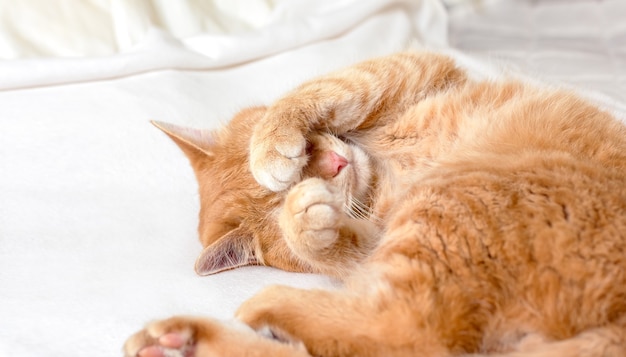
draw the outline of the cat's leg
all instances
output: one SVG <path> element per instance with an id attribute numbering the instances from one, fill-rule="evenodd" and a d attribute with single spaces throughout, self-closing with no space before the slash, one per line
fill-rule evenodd
<path id="1" fill-rule="evenodd" d="M 274 356 L 281 357 L 304 357 L 309 355 L 301 344 L 294 344 L 282 343 L 275 340 L 262 337 L 248 327 L 239 323 L 230 325 L 209 319 L 190 317 L 174 317 L 172 318 L 151 323 L 128 339 L 124 346 L 124 353 L 126 357 L 211 357 L 215 356 L 254 357 Z"/>
<path id="2" fill-rule="evenodd" d="M 310 178 L 299 183 L 289 191 L 279 217 L 279 224 L 285 235 L 285 239 L 292 252 L 315 268 L 319 272 L 340 278 L 345 276 L 370 253 L 374 246 L 380 229 L 367 220 L 358 220 L 348 217 L 344 212 L 344 197 L 340 191 L 322 179 Z"/>
<path id="3" fill-rule="evenodd" d="M 363 130 L 395 120 L 396 116 L 391 114 L 432 94 L 460 84 L 465 81 L 465 74 L 458 69 L 450 58 L 440 55 L 425 53 L 403 53 L 367 61 L 305 83 L 270 106 L 262 120 L 256 125 L 250 143 L 250 166 L 255 179 L 262 185 L 274 191 L 282 191 L 301 179 L 301 170 L 307 163 L 306 150 L 307 134 L 312 131 L 322 130 L 338 134 L 343 134 L 357 130 Z"/>
<path id="4" fill-rule="evenodd" d="M 445 357 L 451 355 L 446 347 L 439 342 L 441 340 L 432 329 L 424 328 L 427 323 L 414 320 L 416 316 L 404 307 L 381 304 L 377 301 L 365 296 L 344 291 L 304 290 L 285 286 L 273 286 L 265 289 L 242 305 L 235 316 L 255 329 L 269 329 L 285 339 L 304 343 L 309 353 L 315 356 L 395 356 Z"/>

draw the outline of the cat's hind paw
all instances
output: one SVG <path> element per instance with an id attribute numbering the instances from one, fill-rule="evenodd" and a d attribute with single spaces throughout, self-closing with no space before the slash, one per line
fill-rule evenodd
<path id="1" fill-rule="evenodd" d="M 181 317 L 175 317 L 169 319 L 156 322 L 147 325 L 146 328 L 136 333 L 127 340 L 124 346 L 124 353 L 125 357 L 190 357 L 195 356 L 195 341 L 197 333 L 199 321 Z"/>
<path id="2" fill-rule="evenodd" d="M 184 317 L 180 316 L 150 323 L 142 330 L 131 336 L 126 342 L 123 349 L 125 357 L 201 357 L 211 355 L 231 355 L 236 356 L 241 355 L 241 345 L 245 342 L 253 345 L 262 339 L 254 331 L 244 324 L 234 322 L 230 324 L 206 318 Z M 239 345 L 233 342 L 239 340 Z"/>
<path id="3" fill-rule="evenodd" d="M 257 333 L 247 325 L 237 321 L 233 321 L 229 324 L 211 319 L 188 317 L 173 317 L 168 319 L 154 322 L 149 324 L 142 330 L 131 336 L 126 342 L 123 349 L 125 357 L 194 357 L 227 356 L 237 357 L 252 356 L 299 357 L 309 356 L 304 347 L 301 343 L 282 343 L 274 338 L 274 336 L 265 337 Z"/>

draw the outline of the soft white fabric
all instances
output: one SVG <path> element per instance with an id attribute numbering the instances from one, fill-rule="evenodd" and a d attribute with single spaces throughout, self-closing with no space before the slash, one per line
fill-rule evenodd
<path id="1" fill-rule="evenodd" d="M 0 24 L 0 58 L 48 57 L 53 56 L 73 56 L 78 57 L 111 54 L 127 50 L 142 40 L 151 27 L 157 26 L 170 33 L 174 38 L 185 38 L 198 34 L 215 33 L 233 33 L 253 30 L 263 26 L 272 20 L 273 10 L 278 3 L 286 0 L 178 0 L 174 2 L 165 0 L 61 0 L 57 1 L 39 0 L 0 0 L 0 13 L 2 17 Z"/>
<path id="2" fill-rule="evenodd" d="M 198 33 L 183 38 L 170 30 L 148 30 L 147 35 L 131 49 L 100 57 L 68 58 L 36 58 L 0 62 L 0 138 L 0 356 L 56 357 L 81 356 L 104 357 L 119 355 L 124 338 L 151 319 L 177 314 L 200 314 L 228 320 L 239 304 L 266 284 L 281 283 L 305 287 L 334 285 L 328 279 L 312 275 L 290 274 L 263 267 L 244 268 L 204 278 L 195 276 L 192 265 L 201 248 L 196 235 L 198 204 L 195 178 L 184 156 L 168 138 L 149 124 L 149 118 L 197 127 L 217 127 L 243 106 L 267 103 L 305 79 L 368 57 L 386 54 L 414 46 L 440 46 L 446 43 L 446 14 L 439 2 L 430 0 L 288 0 L 270 8 L 266 22 L 241 33 Z M 78 11 L 86 24 L 100 18 Z M 35 19 L 40 7 L 25 9 Z M 161 1 L 159 6 L 176 6 L 177 1 Z M 44 42 L 48 38 L 45 30 L 37 35 Z"/>
<path id="3" fill-rule="evenodd" d="M 527 75 L 547 82 L 568 85 L 625 113 L 626 110 L 626 0 L 575 0 L 549 0 L 529 1 L 485 0 L 455 5 L 450 12 L 450 45 L 466 54 L 470 54 L 492 65 L 526 73 Z"/>
<path id="4" fill-rule="evenodd" d="M 146 25 L 138 29 L 125 26 L 119 37 L 131 37 L 133 33 L 140 32 L 142 40 L 119 55 L 82 58 L 63 58 L 49 59 L 43 63 L 38 59 L 28 59 L 12 62 L 5 62 L 0 68 L 0 89 L 28 87 L 117 77 L 160 69 L 179 69 L 196 70 L 219 69 L 244 63 L 327 39 L 340 40 L 357 28 L 365 28 L 360 43 L 345 42 L 347 54 L 366 52 L 378 53 L 379 48 L 394 48 L 399 45 L 406 46 L 409 41 L 436 46 L 446 45 L 446 22 L 443 7 L 435 0 L 375 1 L 369 0 L 357 3 L 353 0 L 312 2 L 308 0 L 281 1 L 273 10 L 265 26 L 238 34 L 201 33 L 182 38 L 175 36 L 176 28 L 167 31 Z M 128 13 L 137 12 L 136 7 L 110 13 L 110 21 L 118 22 L 129 17 Z M 142 23 L 150 21 L 137 16 L 136 21 Z M 112 1 L 112 6 L 130 3 Z M 90 54 L 93 50 L 87 46 L 84 53 Z M 54 38 L 50 46 L 60 46 Z M 28 43 L 14 43 L 16 48 Z M 176 8 L 177 2 L 166 2 Z M 115 45 L 123 41 L 119 40 L 110 42 Z"/>

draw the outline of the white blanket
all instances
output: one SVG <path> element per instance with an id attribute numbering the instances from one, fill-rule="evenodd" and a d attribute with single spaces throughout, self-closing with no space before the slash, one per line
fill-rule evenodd
<path id="1" fill-rule="evenodd" d="M 446 12 L 437 1 L 367 0 L 297 0 L 279 2 L 268 10 L 265 23 L 241 33 L 198 32 L 183 38 L 170 28 L 166 33 L 146 26 L 144 36 L 128 49 L 97 56 L 87 47 L 80 58 L 41 58 L 32 52 L 18 60 L 0 62 L 0 179 L 0 356 L 62 357 L 73 356 L 109 357 L 121 354 L 121 346 L 127 336 L 151 319 L 177 314 L 198 314 L 230 319 L 238 305 L 266 284 L 280 283 L 306 287 L 332 284 L 328 279 L 312 275 L 290 274 L 268 268 L 250 267 L 202 278 L 193 274 L 193 262 L 201 249 L 196 232 L 198 208 L 197 187 L 191 168 L 178 148 L 164 135 L 148 123 L 152 119 L 201 127 L 215 127 L 228 120 L 240 107 L 268 103 L 305 79 L 371 56 L 382 55 L 413 46 L 440 46 L 446 43 Z M 15 54 L 34 43 L 19 40 L 22 33 L 5 32 Z M 31 17 L 23 15 L 22 20 L 32 18 L 48 0 L 29 1 Z M 40 27 L 39 38 L 44 41 L 54 25 L 30 23 Z M 90 16 L 77 5 L 74 17 Z M 58 39 L 50 32 L 51 45 Z M 113 20 L 120 12 L 109 13 Z M 90 18 L 82 19 L 88 27 Z"/>
<path id="2" fill-rule="evenodd" d="M 438 0 L 244 0 L 182 1 L 69 0 L 57 3 L 47 0 L 0 0 L 0 10 L 7 14 L 0 23 L 0 56 L 15 59 L 0 62 L 0 356 L 56 357 L 79 356 L 105 357 L 119 355 L 124 339 L 151 319 L 178 314 L 198 314 L 229 320 L 238 305 L 265 285 L 277 283 L 306 287 L 335 285 L 329 279 L 315 275 L 291 274 L 264 267 L 247 267 L 208 277 L 196 277 L 192 265 L 201 248 L 196 233 L 198 206 L 195 178 L 184 156 L 170 140 L 147 122 L 151 119 L 198 127 L 218 127 L 244 106 L 268 103 L 307 78 L 363 59 L 414 47 L 442 48 L 447 44 L 447 12 Z M 602 86 L 597 86 L 598 62 L 572 61 L 560 68 L 540 66 L 547 54 L 567 54 L 573 42 L 559 42 L 562 47 L 526 47 L 513 51 L 514 40 L 497 42 L 493 39 L 522 35 L 560 24 L 566 28 L 562 34 L 580 40 L 574 47 L 597 42 L 596 32 L 579 32 L 590 19 L 570 20 L 580 14 L 581 3 L 596 13 L 626 13 L 626 3 L 620 0 L 570 2 L 525 0 L 517 2 L 484 2 L 481 8 L 460 4 L 451 8 L 453 44 L 486 60 L 476 61 L 452 50 L 454 56 L 484 75 L 500 77 L 502 64 L 514 64 L 540 77 L 587 89 L 587 93 L 618 113 L 624 108 L 626 79 L 626 46 L 622 16 L 606 16 L 599 21 L 612 29 L 612 48 L 583 58 L 612 59 L 612 76 L 602 76 Z M 546 14 L 559 6 L 560 15 L 530 27 L 520 19 Z"/>

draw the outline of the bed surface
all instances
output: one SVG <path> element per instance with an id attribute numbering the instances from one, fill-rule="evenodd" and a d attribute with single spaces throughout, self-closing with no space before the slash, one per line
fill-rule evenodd
<path id="1" fill-rule="evenodd" d="M 164 135 L 148 123 L 150 119 L 207 128 L 220 126 L 242 107 L 268 103 L 303 80 L 362 59 L 410 48 L 436 48 L 449 52 L 481 74 L 494 77 L 518 71 L 549 82 L 574 87 L 626 119 L 626 3 L 620 0 L 590 1 L 493 1 L 478 6 L 462 1 L 448 1 L 446 6 L 437 1 L 365 0 L 248 1 L 248 7 L 215 0 L 214 7 L 191 13 L 184 8 L 174 10 L 155 7 L 144 9 L 118 7 L 126 2 L 89 0 L 87 8 L 63 6 L 63 19 L 83 16 L 85 21 L 64 24 L 96 42 L 82 47 L 86 39 L 75 34 L 70 42 L 53 22 L 41 24 L 37 36 L 23 23 L 1 19 L 0 60 L 0 356 L 119 356 L 124 338 L 150 320 L 175 314 L 200 314 L 228 320 L 240 303 L 266 285 L 278 283 L 304 287 L 336 286 L 331 280 L 317 275 L 293 274 L 262 267 L 246 267 L 207 277 L 197 277 L 192 266 L 201 248 L 196 235 L 198 203 L 196 180 L 181 151 Z M 22 8 L 11 8 L 13 18 L 37 21 L 43 0 L 20 1 Z M 27 39 L 47 37 L 53 45 L 46 47 Z M 0 9 L 9 9 L 7 0 L 0 2 Z"/>
<path id="2" fill-rule="evenodd" d="M 449 42 L 450 46 L 496 65 L 523 72 L 528 75 L 552 83 L 568 84 L 579 90 L 605 95 L 620 102 L 623 111 L 626 99 L 626 2 L 618 0 L 543 0 L 527 1 L 484 1 L 482 6 L 455 6 L 449 13 L 450 25 Z"/>

